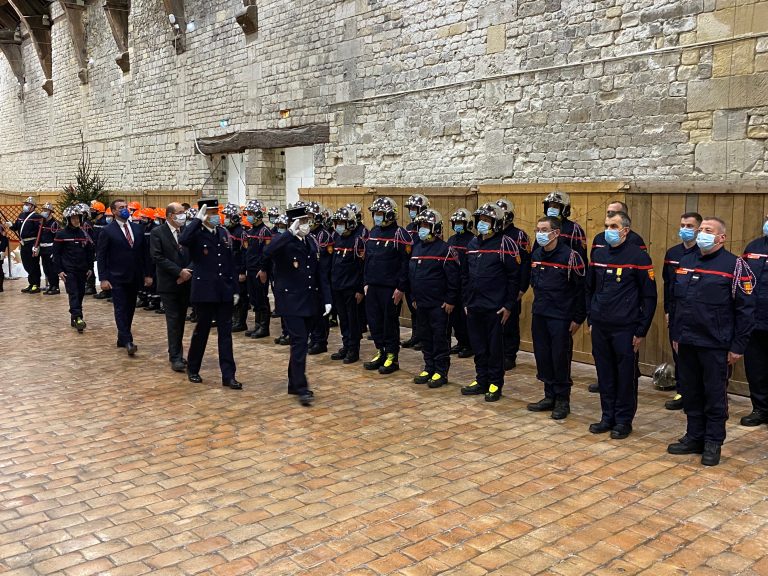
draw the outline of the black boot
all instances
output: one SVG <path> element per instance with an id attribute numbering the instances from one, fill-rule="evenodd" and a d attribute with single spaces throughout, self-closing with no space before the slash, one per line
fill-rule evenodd
<path id="1" fill-rule="evenodd" d="M 244 332 L 248 330 L 247 323 L 247 317 L 249 306 L 242 297 L 233 311 L 233 319 L 232 332 Z"/>
<path id="2" fill-rule="evenodd" d="M 554 407 L 551 413 L 551 418 L 557 420 L 565 419 L 570 413 L 570 407 L 568 399 L 559 399 L 555 400 Z"/>
<path id="3" fill-rule="evenodd" d="M 1 269 L 0 272 L 0 292 L 4 292 L 3 283 L 4 285 L 4 278 L 5 276 L 3 271 Z"/>
<path id="4" fill-rule="evenodd" d="M 269 310 L 265 311 L 258 311 L 256 314 L 257 322 L 257 326 L 250 337 L 255 339 L 264 338 L 270 336 L 270 324 L 271 314 Z"/>
<path id="5" fill-rule="evenodd" d="M 721 456 L 721 445 L 715 442 L 707 441 L 705 442 L 701 460 L 701 464 L 705 466 L 715 466 L 719 464 Z"/>
<path id="6" fill-rule="evenodd" d="M 535 403 L 531 403 L 526 406 L 528 411 L 538 412 L 551 411 L 555 406 L 555 402 L 553 398 L 546 397 Z"/>

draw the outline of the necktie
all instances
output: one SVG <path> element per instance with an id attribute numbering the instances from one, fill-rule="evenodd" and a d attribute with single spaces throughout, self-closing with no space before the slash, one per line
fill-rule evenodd
<path id="1" fill-rule="evenodd" d="M 134 242 L 127 222 L 124 225 L 124 232 L 127 240 L 131 248 L 132 247 L 133 247 Z"/>

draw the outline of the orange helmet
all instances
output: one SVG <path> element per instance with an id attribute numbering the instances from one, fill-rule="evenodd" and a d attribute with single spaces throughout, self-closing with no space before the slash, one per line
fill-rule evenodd
<path id="1" fill-rule="evenodd" d="M 91 203 L 91 209 L 95 210 L 97 213 L 102 214 L 105 212 L 105 205 L 99 201 L 93 200 Z"/>
<path id="2" fill-rule="evenodd" d="M 139 202 L 134 201 L 127 203 L 127 208 L 131 211 L 136 211 L 141 210 L 141 206 Z"/>
<path id="3" fill-rule="evenodd" d="M 155 211 L 151 208 L 142 208 L 140 212 L 140 216 L 148 219 L 153 220 L 155 216 Z"/>
<path id="4" fill-rule="evenodd" d="M 106 210 L 105 214 L 108 216 L 113 216 L 112 212 L 111 207 L 107 207 Z"/>
<path id="5" fill-rule="evenodd" d="M 155 218 L 159 218 L 165 220 L 166 218 L 166 209 L 162 208 L 156 208 L 155 211 Z"/>

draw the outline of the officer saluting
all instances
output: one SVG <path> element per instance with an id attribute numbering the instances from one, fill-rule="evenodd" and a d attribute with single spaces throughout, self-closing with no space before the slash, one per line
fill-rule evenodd
<path id="1" fill-rule="evenodd" d="M 274 276 L 275 311 L 283 321 L 290 338 L 290 359 L 288 371 L 288 393 L 298 395 L 300 403 L 309 407 L 314 399 L 306 377 L 306 361 L 309 335 L 319 314 L 329 315 L 331 308 L 331 297 L 328 271 L 322 267 L 330 261 L 321 258 L 318 242 L 310 233 L 312 215 L 308 213 L 306 205 L 302 203 L 299 207 L 288 209 L 287 216 L 292 221 L 287 233 L 279 234 L 264 250 L 264 256 L 272 263 Z"/>
<path id="2" fill-rule="evenodd" d="M 220 217 L 215 208 L 219 205 L 216 198 L 198 201 L 200 208 L 194 219 L 186 225 L 178 242 L 189 249 L 193 270 L 190 301 L 195 307 L 198 319 L 192 337 L 188 354 L 187 372 L 189 381 L 196 383 L 202 382 L 199 372 L 205 351 L 212 322 L 215 318 L 217 323 L 219 363 L 221 371 L 223 386 L 238 390 L 242 389 L 242 384 L 235 379 L 236 367 L 233 354 L 232 335 L 232 314 L 234 305 L 239 298 L 237 273 L 227 231 L 220 226 Z"/>
<path id="3" fill-rule="evenodd" d="M 701 463 L 708 466 L 716 466 L 720 462 L 721 446 L 726 436 L 725 424 L 728 417 L 727 383 L 731 365 L 736 363 L 745 352 L 755 321 L 755 303 L 753 295 L 754 275 L 745 261 L 725 249 L 726 224 L 718 217 L 704 217 L 696 241 L 700 250 L 681 257 L 673 288 L 674 307 L 670 318 L 673 344 L 677 349 L 684 410 L 687 418 L 687 432 L 678 442 L 668 445 L 669 454 L 702 454 Z"/>

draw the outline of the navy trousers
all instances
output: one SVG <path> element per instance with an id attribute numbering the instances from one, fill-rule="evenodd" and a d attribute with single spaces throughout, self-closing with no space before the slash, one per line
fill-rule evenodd
<path id="1" fill-rule="evenodd" d="M 169 361 L 174 362 L 183 360 L 183 338 L 185 326 L 186 312 L 189 304 L 190 290 L 190 283 L 188 282 L 179 287 L 176 292 L 170 292 L 160 293 L 160 295 L 165 312 L 166 327 L 167 333 Z"/>
<path id="2" fill-rule="evenodd" d="M 386 353 L 391 353 L 398 356 L 400 347 L 399 335 L 400 329 L 399 316 L 402 303 L 395 305 L 393 299 L 394 288 L 374 285 L 369 285 L 366 300 L 366 311 L 371 334 L 375 345 L 378 350 L 382 350 Z"/>
<path id="3" fill-rule="evenodd" d="M 359 314 L 360 308 L 355 298 L 355 289 L 350 290 L 334 291 L 333 296 L 334 304 L 338 315 L 341 334 L 342 336 L 342 347 L 348 352 L 359 353 L 361 338 L 361 328 Z"/>
<path id="4" fill-rule="evenodd" d="M 474 360 L 478 385 L 487 390 L 491 383 L 503 389 L 504 381 L 503 334 L 503 326 L 501 322 L 501 315 L 497 314 L 497 310 L 483 310 L 470 308 L 467 312 L 467 323 L 470 342 L 475 355 Z"/>
<path id="5" fill-rule="evenodd" d="M 616 327 L 606 326 L 595 323 L 592 327 L 592 351 L 597 371 L 602 411 L 602 421 L 612 425 L 631 425 L 637 409 L 637 381 L 635 373 L 635 353 L 633 349 L 633 330 L 628 330 L 624 327 Z"/>
<path id="6" fill-rule="evenodd" d="M 313 327 L 310 336 L 310 341 L 312 345 L 315 345 L 327 347 L 328 339 L 330 328 L 329 321 L 329 317 L 321 314 L 314 318 Z"/>
<path id="7" fill-rule="evenodd" d="M 726 436 L 726 423 L 728 416 L 727 386 L 731 368 L 727 365 L 727 351 L 682 344 L 679 344 L 678 352 L 683 401 L 683 406 L 687 419 L 687 435 L 690 440 L 710 442 L 722 444 Z"/>
<path id="8" fill-rule="evenodd" d="M 570 333 L 570 320 L 557 319 L 534 314 L 532 318 L 532 335 L 534 354 L 537 367 L 537 376 L 544 384 L 545 398 L 569 400 L 572 383 L 571 379 L 572 337 Z"/>
<path id="9" fill-rule="evenodd" d="M 70 315 L 72 319 L 83 317 L 82 303 L 85 295 L 86 271 L 70 271 L 66 273 L 65 288 L 68 295 Z M 58 287 L 58 275 L 57 277 L 56 287 Z"/>
<path id="10" fill-rule="evenodd" d="M 449 315 L 440 306 L 424 308 L 419 307 L 415 310 L 418 320 L 419 333 L 418 340 L 422 345 L 422 352 L 424 360 L 424 370 L 432 374 L 436 373 L 447 377 L 450 366 L 450 335 L 448 327 Z"/>
<path id="11" fill-rule="evenodd" d="M 124 346 L 133 341 L 132 330 L 132 323 L 135 311 L 137 296 L 139 288 L 138 284 L 120 284 L 112 283 L 112 299 L 115 319 L 118 335 L 117 342 L 118 346 Z"/>
<path id="12" fill-rule="evenodd" d="M 768 413 L 768 331 L 760 330 L 754 330 L 751 335 L 749 343 L 744 356 L 746 374 L 748 382 L 753 409 Z"/>
<path id="13" fill-rule="evenodd" d="M 53 248 L 51 247 L 40 248 L 40 257 L 43 269 L 49 288 L 54 288 L 59 289 L 60 284 L 58 275 L 53 257 Z"/>
<path id="14" fill-rule="evenodd" d="M 217 325 L 219 364 L 223 380 L 235 379 L 236 367 L 233 354 L 232 333 L 232 322 L 233 302 L 224 303 L 193 303 L 198 319 L 193 332 L 188 353 L 188 373 L 198 374 L 200 369 L 207 344 L 212 322 L 215 318 Z"/>
<path id="15" fill-rule="evenodd" d="M 315 319 L 314 317 L 290 316 L 282 316 L 283 324 L 290 338 L 290 357 L 288 371 L 288 394 L 301 394 L 310 389 L 306 375 L 306 360 L 307 356 L 309 335 L 312 330 Z"/>
<path id="16" fill-rule="evenodd" d="M 471 348 L 468 335 L 466 314 L 462 305 L 456 305 L 450 316 L 449 321 L 450 328 L 455 336 L 458 344 L 462 348 Z M 457 299 L 458 303 L 462 301 L 460 294 Z"/>
<path id="17" fill-rule="evenodd" d="M 503 329 L 504 338 L 503 351 L 504 358 L 516 361 L 516 357 L 520 346 L 520 327 L 521 301 L 516 301 L 509 318 Z"/>
<path id="18" fill-rule="evenodd" d="M 268 295 L 268 291 L 269 283 L 261 283 L 257 276 L 257 271 L 247 271 L 246 278 L 248 301 L 255 311 L 260 312 L 269 312 L 270 309 Z"/>
<path id="19" fill-rule="evenodd" d="M 33 243 L 31 242 L 25 242 L 20 248 L 20 254 L 24 270 L 28 273 L 28 284 L 31 285 L 40 286 L 41 279 L 40 258 L 39 256 L 33 256 Z"/>

